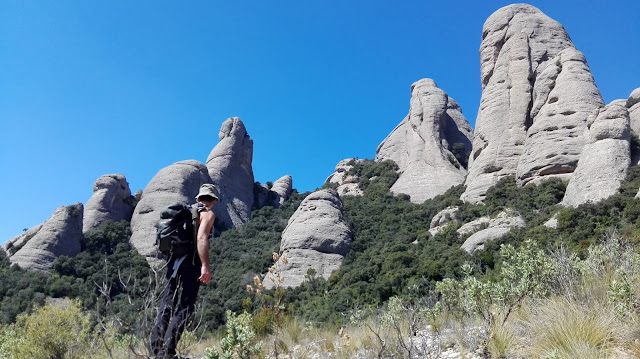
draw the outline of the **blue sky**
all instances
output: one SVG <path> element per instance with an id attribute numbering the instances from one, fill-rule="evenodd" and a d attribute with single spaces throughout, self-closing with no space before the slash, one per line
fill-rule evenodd
<path id="1" fill-rule="evenodd" d="M 265 183 L 290 173 L 295 187 L 301 192 L 319 188 L 339 160 L 350 157 L 373 158 L 377 146 L 408 112 L 410 83 L 429 76 L 460 105 L 473 127 L 481 94 L 478 53 L 483 23 L 491 13 L 510 2 L 500 1 L 246 1 L 192 1 L 187 5 L 166 1 L 0 1 L 0 243 L 48 219 L 57 207 L 89 200 L 94 182 L 102 174 L 123 173 L 133 191 L 143 188 L 160 169 L 183 159 L 204 161 L 218 141 L 217 134 L 224 119 L 239 115 L 254 141 L 253 167 L 256 180 Z M 640 83 L 640 1 L 532 1 L 533 5 L 564 25 L 578 49 L 585 55 L 606 102 L 627 97 Z"/>

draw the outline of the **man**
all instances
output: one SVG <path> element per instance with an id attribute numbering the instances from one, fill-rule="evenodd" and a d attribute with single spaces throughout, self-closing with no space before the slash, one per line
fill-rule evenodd
<path id="1" fill-rule="evenodd" d="M 202 184 L 196 198 L 197 202 L 196 207 L 198 214 L 198 222 L 195 251 L 180 258 L 170 258 L 166 266 L 167 268 L 166 277 L 167 281 L 163 295 L 163 299 L 150 338 L 150 345 L 152 353 L 159 359 L 177 359 L 181 358 L 176 354 L 176 347 L 189 317 L 193 312 L 200 283 L 209 284 L 211 277 L 209 262 L 209 244 L 208 240 L 213 226 L 215 216 L 211 209 L 214 204 L 218 201 L 217 190 L 213 184 Z"/>

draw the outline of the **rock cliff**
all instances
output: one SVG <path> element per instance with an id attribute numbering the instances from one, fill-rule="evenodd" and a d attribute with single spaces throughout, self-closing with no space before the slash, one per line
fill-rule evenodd
<path id="1" fill-rule="evenodd" d="M 219 188 L 220 201 L 214 209 L 218 219 L 228 228 L 246 223 L 249 219 L 254 203 L 254 178 L 252 166 L 253 148 L 253 142 L 248 134 L 242 121 L 237 116 L 228 119 L 223 123 L 219 132 L 219 142 L 213 149 L 207 158 L 206 165 L 211 181 Z M 220 206 L 224 207 L 224 211 L 219 210 Z"/>
<path id="2" fill-rule="evenodd" d="M 146 187 L 139 202 L 134 211 L 131 221 L 132 236 L 130 241 L 140 254 L 152 261 L 156 254 L 155 248 L 156 224 L 160 217 L 161 210 L 170 204 L 178 202 L 195 203 L 195 198 L 201 185 L 205 183 L 211 183 L 207 168 L 203 163 L 193 160 L 189 160 L 176 163 L 160 170 L 152 179 Z M 223 213 L 224 208 L 217 203 L 213 209 Z"/>
<path id="3" fill-rule="evenodd" d="M 605 107 L 595 110 L 589 117 L 587 124 L 588 128 L 586 134 L 587 143 L 581 155 L 575 172 L 568 184 L 562 204 L 566 206 L 576 206 L 590 201 L 597 202 L 616 193 L 627 172 L 631 162 L 630 145 L 630 126 L 629 113 L 624 100 L 617 100 Z"/>
<path id="4" fill-rule="evenodd" d="M 108 220 L 117 221 L 125 220 L 130 221 L 134 208 L 134 199 L 131 194 L 129 186 L 124 175 L 120 174 L 110 174 L 99 177 L 95 182 L 93 186 L 93 194 L 86 204 L 84 209 L 83 230 L 85 232 L 98 226 L 103 222 Z"/>
<path id="5" fill-rule="evenodd" d="M 466 155 L 471 151 L 472 129 L 462 114 L 461 107 L 430 79 L 423 79 L 412 84 L 411 89 L 410 111 L 403 121 L 396 127 L 378 147 L 376 153 L 376 161 L 393 160 L 399 166 L 400 176 L 390 190 L 394 193 L 401 193 L 409 195 L 413 203 L 419 203 L 443 193 L 451 187 L 463 183 L 466 175 Z"/>
<path id="6" fill-rule="evenodd" d="M 292 177 L 289 175 L 285 175 L 272 184 L 271 188 L 266 185 L 260 184 L 256 182 L 255 201 L 255 208 L 261 208 L 265 206 L 271 206 L 278 208 L 289 198 L 293 190 L 292 185 Z"/>
<path id="7" fill-rule="evenodd" d="M 577 51 L 563 26 L 534 7 L 526 4 L 516 4 L 501 8 L 489 17 L 484 24 L 480 49 L 482 96 L 477 118 L 468 175 L 465 182 L 466 190 L 461 197 L 464 201 L 475 203 L 483 201 L 487 189 L 506 176 L 516 175 L 520 184 L 541 180 L 547 176 L 559 176 L 565 178 L 574 171 L 584 143 L 580 135 L 590 111 L 603 104 L 583 55 Z"/>
<path id="8" fill-rule="evenodd" d="M 3 246 L 9 255 L 10 264 L 16 264 L 25 269 L 31 270 L 50 271 L 53 261 L 61 255 L 74 256 L 80 252 L 81 248 L 83 213 L 83 206 L 80 202 L 70 206 L 64 206 L 57 209 L 49 219 L 42 224 L 11 240 Z M 15 253 L 10 255 L 16 249 Z"/>
<path id="9" fill-rule="evenodd" d="M 336 193 L 330 190 L 319 190 L 306 197 L 289 220 L 288 224 L 282 234 L 280 249 L 280 255 L 287 258 L 287 263 L 283 263 L 281 258 L 278 266 L 282 269 L 280 274 L 284 279 L 281 287 L 297 287 L 304 281 L 308 270 L 312 268 L 318 276 L 326 279 L 341 266 L 344 256 L 348 253 L 352 240 L 351 230 L 343 213 L 343 206 L 342 202 Z M 275 284 L 266 278 L 264 285 L 268 288 L 272 288 Z"/>

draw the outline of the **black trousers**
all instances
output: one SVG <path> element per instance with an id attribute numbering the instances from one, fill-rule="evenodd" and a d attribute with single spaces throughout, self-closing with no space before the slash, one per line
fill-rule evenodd
<path id="1" fill-rule="evenodd" d="M 166 283 L 163 293 L 163 298 L 150 337 L 150 349 L 153 355 L 160 356 L 170 356 L 175 355 L 177 344 L 184 330 L 189 318 L 193 313 L 199 287 L 200 265 L 193 265 L 189 257 L 180 266 L 175 277 L 171 277 L 174 271 L 172 261 L 167 264 Z"/>

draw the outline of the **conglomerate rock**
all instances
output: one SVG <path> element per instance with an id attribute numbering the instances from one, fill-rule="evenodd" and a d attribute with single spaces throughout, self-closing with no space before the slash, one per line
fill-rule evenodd
<path id="1" fill-rule="evenodd" d="M 280 277 L 284 278 L 283 282 L 278 284 L 282 287 L 297 287 L 304 281 L 309 269 L 313 269 L 318 277 L 328 279 L 331 274 L 341 266 L 344 257 L 350 249 L 352 238 L 352 232 L 343 213 L 343 205 L 338 195 L 333 190 L 319 190 L 306 197 L 289 220 L 288 224 L 282 234 L 280 249 L 281 258 L 276 266 L 280 268 Z M 264 283 L 267 288 L 272 288 L 275 284 L 267 276 Z M 282 262 L 285 257 L 287 263 Z"/>
<path id="2" fill-rule="evenodd" d="M 575 207 L 586 202 L 598 202 L 616 193 L 631 163 L 630 144 L 630 128 L 629 113 L 624 100 L 617 100 L 606 106 L 593 112 L 588 119 L 587 143 L 582 153 L 575 172 L 569 182 L 562 202 L 563 206 L 571 206 Z"/>
<path id="3" fill-rule="evenodd" d="M 127 181 L 124 175 L 120 174 L 110 174 L 99 177 L 95 182 L 93 188 L 93 194 L 86 204 L 84 209 L 83 230 L 84 232 L 97 227 L 103 222 L 109 220 L 117 222 L 123 220 L 130 221 L 134 209 L 133 198 Z"/>
<path id="4" fill-rule="evenodd" d="M 254 204 L 254 177 L 252 168 L 253 142 L 241 120 L 235 116 L 224 121 L 218 135 L 220 141 L 212 150 L 207 159 L 206 164 L 211 181 L 219 189 L 219 204 L 214 209 L 217 218 L 228 228 L 241 225 L 248 221 Z M 219 210 L 224 207 L 224 211 Z"/>
<path id="5" fill-rule="evenodd" d="M 480 50 L 482 95 L 475 128 L 472 153 L 469 162 L 469 170 L 465 183 L 466 189 L 461 198 L 467 202 L 478 203 L 484 199 L 487 189 L 504 177 L 517 174 L 520 184 L 533 180 L 539 181 L 546 176 L 559 176 L 564 178 L 575 169 L 576 161 L 584 143 L 579 137 L 589 110 L 602 104 L 602 99 L 582 54 L 576 50 L 563 26 L 534 7 L 526 4 L 515 4 L 501 8 L 489 17 L 484 24 Z M 561 141 L 562 147 L 549 144 Z"/>
<path id="6" fill-rule="evenodd" d="M 131 221 L 132 235 L 130 241 L 140 254 L 153 262 L 156 255 L 155 243 L 156 233 L 156 225 L 160 218 L 160 212 L 168 205 L 179 202 L 190 204 L 195 203 L 195 197 L 198 193 L 200 186 L 205 183 L 211 183 L 206 165 L 195 160 L 188 160 L 175 163 L 160 170 L 152 179 L 146 187 L 139 202 L 134 211 Z M 218 207 L 217 203 L 214 208 Z"/>
<path id="7" fill-rule="evenodd" d="M 376 153 L 376 161 L 393 160 L 399 167 L 400 176 L 390 189 L 394 193 L 401 193 L 409 195 L 412 202 L 419 203 L 443 193 L 451 187 L 464 182 L 466 172 L 464 160 L 471 149 L 473 130 L 462 114 L 461 107 L 430 79 L 422 79 L 411 85 L 410 112 L 378 147 Z"/>
<path id="8" fill-rule="evenodd" d="M 70 206 L 63 206 L 57 209 L 49 219 L 42 224 L 23 234 L 20 241 L 10 241 L 15 245 L 19 244 L 21 246 L 19 250 L 9 257 L 11 264 L 18 264 L 21 268 L 29 270 L 50 271 L 54 260 L 60 256 L 74 256 L 81 251 L 83 206 L 80 202 Z"/>

